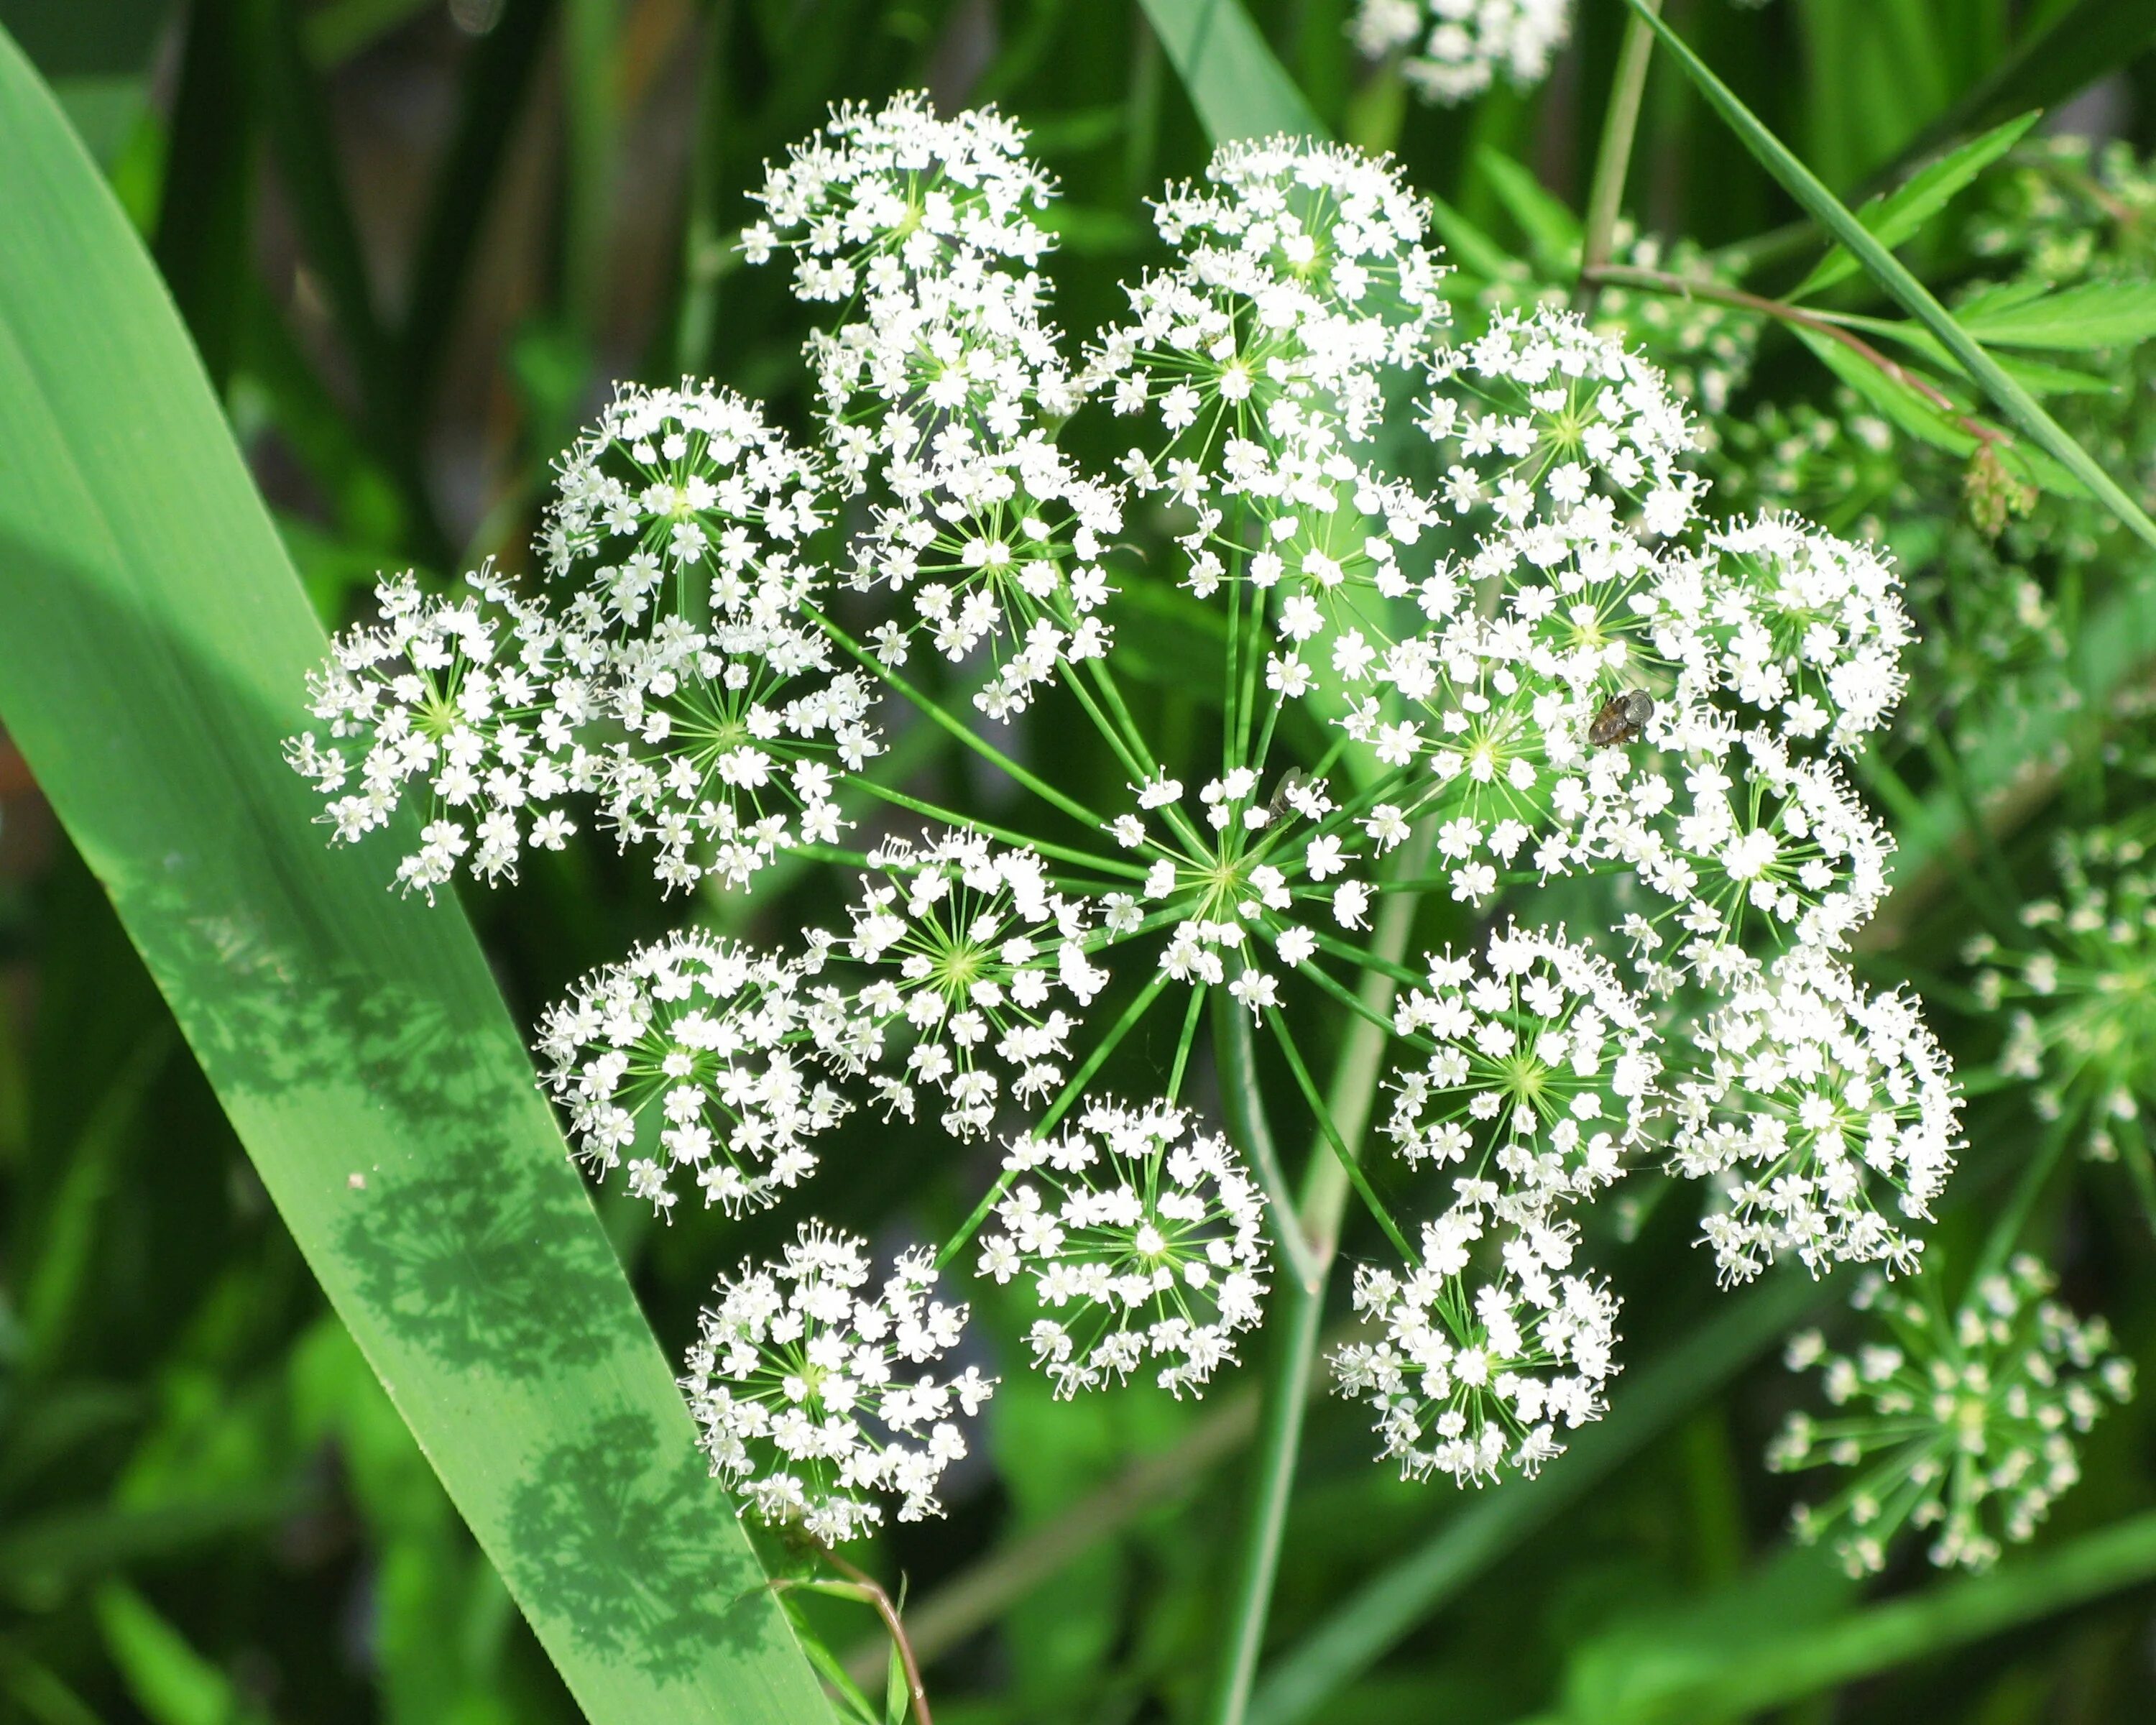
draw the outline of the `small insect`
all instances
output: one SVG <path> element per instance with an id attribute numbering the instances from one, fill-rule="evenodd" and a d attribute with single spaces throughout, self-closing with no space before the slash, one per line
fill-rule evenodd
<path id="1" fill-rule="evenodd" d="M 1263 824 L 1268 825 L 1281 819 L 1291 811 L 1292 795 L 1310 782 L 1308 777 L 1300 768 L 1291 767 L 1284 773 L 1263 809 Z"/>
<path id="2" fill-rule="evenodd" d="M 1630 690 L 1613 696 L 1595 713 L 1588 727 L 1588 742 L 1592 746 L 1602 748 L 1637 741 L 1655 712 L 1653 699 L 1642 690 Z"/>

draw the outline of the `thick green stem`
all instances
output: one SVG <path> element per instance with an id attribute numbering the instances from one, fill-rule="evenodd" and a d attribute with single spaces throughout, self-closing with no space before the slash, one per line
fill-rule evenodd
<path id="1" fill-rule="evenodd" d="M 1256 1172 L 1266 1198 L 1267 1219 L 1295 1281 L 1305 1291 L 1316 1292 L 1322 1288 L 1325 1271 L 1307 1246 L 1291 1197 L 1259 1086 L 1250 1023 L 1240 1004 L 1223 989 L 1214 991 L 1214 1035 L 1224 1107 L 1238 1143 Z"/>
<path id="2" fill-rule="evenodd" d="M 1575 309 L 1584 312 L 1591 305 L 1596 290 L 1594 274 L 1610 260 L 1615 225 L 1620 214 L 1654 41 L 1651 26 L 1636 15 L 1629 20 L 1619 56 L 1596 161 L 1584 227 L 1581 278 L 1574 295 Z M 1648 10 L 1659 12 L 1661 0 L 1646 0 Z"/>
<path id="3" fill-rule="evenodd" d="M 1315 1285 L 1286 1285 L 1275 1296 L 1272 1339 L 1259 1435 L 1218 1669 L 1205 1716 L 1210 1725 L 1243 1725 L 1248 1709 L 1275 1584 L 1332 1265 L 1351 1186 L 1343 1159 L 1332 1152 L 1334 1134 L 1350 1158 L 1358 1153 L 1374 1106 L 1389 1039 L 1383 1026 L 1397 984 L 1383 968 L 1365 969 L 1358 993 L 1369 1016 L 1354 1018 L 1346 1029 L 1325 1103 L 1331 1133 L 1321 1127 L 1306 1167 L 1299 1209 L 1300 1233 L 1316 1263 Z M 1419 901 L 1410 894 L 1393 894 L 1385 900 L 1373 932 L 1373 947 L 1395 965 L 1408 949 Z M 1407 842 L 1396 860 L 1399 873 L 1414 876 L 1426 868 L 1431 835 L 1426 826 Z"/>

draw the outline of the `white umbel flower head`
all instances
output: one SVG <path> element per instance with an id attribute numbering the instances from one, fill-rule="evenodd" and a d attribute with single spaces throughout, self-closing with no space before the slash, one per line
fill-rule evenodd
<path id="1" fill-rule="evenodd" d="M 1570 36 L 1573 0 L 1360 0 L 1349 31 L 1362 54 L 1374 59 L 1404 49 L 1401 75 L 1426 100 L 1450 106 L 1481 94 L 1500 77 L 1523 89 L 1541 83 Z"/>
<path id="2" fill-rule="evenodd" d="M 1448 465 L 1444 495 L 1462 520 L 1515 528 L 1562 520 L 1578 509 L 1614 510 L 1650 535 L 1666 538 L 1681 532 L 1697 514 L 1704 482 L 1683 465 L 1696 444 L 1688 414 L 1659 369 L 1617 339 L 1598 332 L 1571 311 L 1539 305 L 1527 314 L 1499 313 L 1483 334 L 1439 356 L 1431 371 L 1435 389 L 1420 422 Z"/>
<path id="3" fill-rule="evenodd" d="M 1830 1414 L 1793 1413 L 1768 1451 L 1768 1466 L 1782 1471 L 1830 1466 L 1847 1471 L 1848 1483 L 1824 1502 L 1799 1507 L 1796 1532 L 1806 1543 L 1827 1537 L 1852 1576 L 1880 1571 L 1896 1535 L 1907 1526 L 1928 1533 L 1929 1560 L 1941 1568 L 1989 1568 L 2008 1544 L 2027 1542 L 2056 1498 L 2080 1478 L 2076 1441 L 2104 1409 L 2132 1395 L 2133 1363 L 2112 1353 L 2110 1329 L 2102 1317 L 2083 1320 L 2050 1296 L 2056 1281 L 2041 1262 L 2025 1254 L 1979 1282 L 1951 1318 L 1933 1288 L 1899 1294 L 1873 1276 L 1858 1291 L 1854 1303 L 1871 1314 L 1875 1337 L 1846 1354 L 1830 1353 L 1816 1330 L 1792 1337 L 1786 1358 L 1792 1371 L 1819 1370 Z"/>
<path id="4" fill-rule="evenodd" d="M 826 125 L 767 171 L 762 189 L 753 195 L 766 217 L 743 232 L 742 246 L 752 262 L 762 262 L 775 249 L 793 254 L 798 295 L 812 301 L 844 302 L 862 293 L 892 290 L 894 272 L 941 275 L 955 259 L 970 254 L 1035 261 L 1053 241 L 1034 218 L 1052 197 L 1052 182 L 1027 154 L 1025 130 L 988 106 L 939 116 L 924 92 L 903 92 L 877 110 L 851 103 L 834 107 Z"/>
<path id="5" fill-rule="evenodd" d="M 1403 1038 L 1430 1050 L 1424 1063 L 1395 1077 L 1394 1106 L 1382 1129 L 1406 1161 L 1458 1169 L 1473 1178 L 1502 1178 L 1517 1194 L 1538 1204 L 1581 1198 L 1615 1181 L 1651 1112 L 1659 1061 L 1645 1014 L 1608 962 L 1584 947 L 1539 931 L 1511 928 L 1493 936 L 1481 959 L 1435 954 L 1428 960 L 1428 987 L 1408 992 L 1394 1008 L 1394 1029 Z"/>
<path id="6" fill-rule="evenodd" d="M 769 1524 L 796 1524 L 827 1543 L 849 1540 L 881 1524 L 889 1497 L 901 1522 L 941 1514 L 935 1491 L 945 1468 L 968 1452 L 954 1415 L 973 1416 L 994 1386 L 973 1367 L 946 1380 L 911 1369 L 936 1363 L 960 1341 L 968 1308 L 934 1300 L 934 1264 L 925 1250 L 901 1255 L 878 1294 L 870 1294 L 870 1265 L 863 1241 L 807 1223 L 776 1265 L 747 1265 L 716 1284 L 682 1379 L 712 1472 Z"/>
<path id="7" fill-rule="evenodd" d="M 850 1109 L 809 1059 L 809 1000 L 803 965 L 692 930 L 671 936 L 587 978 L 542 1019 L 537 1040 L 545 1086 L 567 1113 L 577 1158 L 602 1176 L 626 1160 L 630 1190 L 670 1218 L 679 1182 L 692 1182 L 706 1203 L 732 1214 L 771 1204 L 815 1168 L 808 1142 L 837 1123 Z"/>
<path id="8" fill-rule="evenodd" d="M 981 1241 L 980 1272 L 1002 1284 L 1023 1276 L 1045 1312 L 1028 1333 L 1035 1359 L 1062 1396 L 1121 1381 L 1151 1365 L 1158 1384 L 1175 1394 L 1201 1389 L 1220 1364 L 1234 1359 L 1234 1337 L 1257 1323 L 1266 1286 L 1261 1197 L 1224 1137 L 1199 1132 L 1188 1112 L 1158 1101 L 1137 1108 L 1105 1101 L 1089 1103 L 1075 1127 L 1053 1137 L 1014 1140 L 1004 1168 L 1013 1183 L 994 1211 L 998 1230 Z"/>
<path id="9" fill-rule="evenodd" d="M 753 593 L 775 575 L 783 586 L 806 542 L 828 518 L 827 482 L 819 465 L 767 423 L 759 407 L 731 391 L 686 378 L 676 389 L 622 384 L 601 418 L 565 455 L 542 538 L 551 573 L 557 579 L 572 577 L 612 625 L 634 629 L 654 610 L 701 626 L 709 616 L 737 614 Z"/>
<path id="10" fill-rule="evenodd" d="M 1902 1270 L 1913 1266 L 1922 1245 L 1905 1224 L 1930 1219 L 1930 1207 L 1953 1168 L 1959 1105 L 1948 1059 L 1907 997 L 1866 992 L 1835 959 L 1799 949 L 1734 994 L 1696 1028 L 1697 1070 L 1676 1083 L 1674 1169 L 1683 1177 L 1714 1181 L 1719 1195 L 1702 1228 L 1725 1280 L 1745 1280 L 1784 1255 L 1794 1255 L 1816 1276 L 1841 1261 L 1884 1261 Z"/>
<path id="11" fill-rule="evenodd" d="M 839 778 L 880 753 L 871 685 L 856 671 L 835 668 L 830 641 L 809 615 L 825 579 L 805 544 L 824 523 L 828 485 L 822 469 L 766 423 L 759 409 L 731 392 L 685 381 L 678 390 L 626 386 L 565 459 L 545 539 L 552 572 L 578 583 L 572 612 L 603 645 L 595 676 L 598 696 L 620 736 L 604 760 L 604 813 L 624 844 L 652 843 L 657 875 L 670 890 L 690 886 L 708 872 L 737 887 L 783 847 L 835 841 L 842 824 L 834 797 Z"/>
<path id="12" fill-rule="evenodd" d="M 1207 185 L 1180 187 L 1155 207 L 1161 236 L 1183 254 L 1180 264 L 1129 290 L 1133 321 L 1105 336 L 1088 378 L 1124 414 L 1150 408 L 1169 440 L 1163 459 L 1199 452 L 1229 433 L 1258 448 L 1371 437 L 1381 412 L 1383 380 L 1420 367 L 1447 316 L 1435 253 L 1425 243 L 1430 213 L 1391 162 L 1296 137 L 1223 144 L 1208 167 Z M 1132 462 L 1147 487 L 1167 482 L 1153 456 L 1138 453 Z"/>
<path id="13" fill-rule="evenodd" d="M 2148 1182 L 2153 1168 L 2145 1111 L 2156 1097 L 2156 879 L 2143 839 L 2098 828 L 2064 836 L 2057 847 L 2058 892 L 2021 906 L 2021 931 L 2008 943 L 1986 934 L 1969 942 L 1966 956 L 1979 965 L 1976 989 L 1986 1005 L 2005 1012 L 2007 1031 L 1996 1065 L 2005 1076 L 2033 1085 L 2032 1099 L 2038 1115 L 2079 1133 L 2085 1153 L 2100 1162 L 2124 1158 L 2140 1182 Z"/>
<path id="14" fill-rule="evenodd" d="M 942 1094 L 944 1129 L 966 1137 L 986 1134 L 1006 1088 L 1021 1100 L 1041 1100 L 1060 1082 L 1070 1036 L 1082 1011 L 1108 978 L 1088 957 L 1086 906 L 1053 891 L 1037 853 L 1000 845 L 978 834 L 951 833 L 918 843 L 889 839 L 870 855 L 862 899 L 850 910 L 851 934 L 827 949 L 878 972 L 855 992 L 823 1034 L 827 1049 L 855 1070 L 897 1065 L 897 1071 L 875 1070 L 870 1082 L 886 1106 L 912 1117 L 918 1086 Z"/>
<path id="15" fill-rule="evenodd" d="M 1784 738 L 1763 728 L 1691 749 L 1680 774 L 1642 779 L 1620 802 L 1597 809 L 1594 843 L 1603 854 L 1630 865 L 1639 882 L 1666 902 L 1666 908 L 1634 923 L 1635 933 L 1650 951 L 1665 938 L 1673 940 L 1675 971 L 1716 980 L 1751 973 L 1758 950 L 1840 949 L 1871 915 L 1884 896 L 1891 839 L 1868 813 L 1835 762 L 1794 755 Z M 1642 933 L 1650 922 L 1668 925 L 1669 935 Z"/>
<path id="16" fill-rule="evenodd" d="M 1383 1455 L 1399 1461 L 1404 1478 L 1449 1473 L 1459 1485 L 1487 1483 L 1508 1466 L 1531 1476 L 1564 1445 L 1557 1434 L 1601 1417 L 1605 1384 L 1616 1368 L 1612 1357 L 1618 1300 L 1604 1282 L 1570 1273 L 1577 1231 L 1570 1224 L 1527 1216 L 1512 1224 L 1497 1220 L 1488 1183 L 1471 1183 L 1454 1209 L 1422 1229 L 1422 1261 L 1403 1272 L 1359 1266 L 1353 1290 L 1356 1309 L 1383 1333 L 1377 1341 L 1342 1345 L 1332 1360 L 1341 1392 L 1370 1401 Z M 1487 1279 L 1477 1280 L 1474 1266 L 1494 1247 L 1499 1262 Z"/>
<path id="17" fill-rule="evenodd" d="M 768 172 L 760 195 L 767 218 L 743 230 L 743 254 L 757 264 L 781 251 L 793 257 L 796 297 L 845 307 L 844 321 L 811 337 L 808 352 L 817 372 L 832 454 L 848 484 L 859 490 L 880 475 L 902 500 L 917 500 L 978 450 L 1013 442 L 1032 413 L 1067 414 L 1078 398 L 1045 314 L 1048 290 L 1035 266 L 1054 242 L 1043 218 L 1054 182 L 1027 155 L 1024 130 L 988 107 L 942 117 L 922 93 L 907 92 L 879 109 L 841 105 L 821 130 Z"/>
<path id="18" fill-rule="evenodd" d="M 1843 540 L 1789 516 L 1763 515 L 1725 528 L 1708 536 L 1717 559 L 1703 631 L 1716 649 L 1713 680 L 1743 705 L 1770 719 L 1782 737 L 1852 755 L 1890 721 L 1907 680 L 1900 660 L 1916 635 L 1891 563 L 1869 547 Z"/>
<path id="19" fill-rule="evenodd" d="M 345 843 L 384 825 L 416 790 L 423 804 L 420 847 L 398 864 L 398 885 L 431 895 L 463 865 L 478 880 L 512 878 L 523 846 L 558 850 L 576 828 L 564 805 L 572 794 L 593 789 L 599 763 L 583 742 L 598 714 L 588 675 L 589 643 L 561 626 L 543 605 L 521 598 L 489 567 L 466 577 L 470 593 L 455 598 L 427 597 L 411 573 L 384 579 L 376 588 L 382 622 L 339 634 L 327 665 L 310 677 L 311 711 L 329 728 L 326 744 L 310 732 L 287 743 L 287 759 L 330 800 L 323 819 Z"/>

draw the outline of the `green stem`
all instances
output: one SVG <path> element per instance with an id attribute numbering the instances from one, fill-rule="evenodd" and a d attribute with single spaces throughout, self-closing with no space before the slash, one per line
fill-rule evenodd
<path id="1" fill-rule="evenodd" d="M 1209 990 L 1204 985 L 1193 986 L 1166 1090 L 1166 1099 L 1173 1104 L 1179 1095 L 1189 1055 L 1194 1046 L 1196 1032 Z"/>
<path id="2" fill-rule="evenodd" d="M 1145 879 L 1147 870 L 1126 860 L 1106 857 L 1031 836 L 947 809 L 880 784 L 863 774 L 849 774 L 847 783 L 878 798 L 957 829 L 974 831 L 1015 847 L 1029 850 L 1106 876 L 1138 880 Z"/>
<path id="3" fill-rule="evenodd" d="M 1299 1211 L 1300 1230 L 1320 1266 L 1318 1286 L 1283 1286 L 1274 1297 L 1272 1339 L 1258 1440 L 1216 1675 L 1205 1714 L 1209 1725 L 1245 1725 L 1270 1609 L 1317 1348 L 1326 1291 L 1350 1186 L 1345 1166 L 1327 1144 L 1313 1146 L 1305 1172 Z M 1358 992 L 1371 1017 L 1356 1019 L 1346 1030 L 1322 1112 L 1351 1155 L 1358 1152 L 1374 1106 L 1389 1039 L 1384 1027 L 1397 984 L 1383 969 L 1365 968 Z M 1373 946 L 1396 962 L 1408 949 L 1419 901 L 1409 894 L 1388 896 L 1373 930 Z M 1399 874 L 1414 875 L 1426 869 L 1432 834 L 1425 824 L 1395 857 Z"/>
<path id="4" fill-rule="evenodd" d="M 993 747 L 915 685 L 882 664 L 877 657 L 814 606 L 803 604 L 803 611 L 819 624 L 833 640 L 879 680 L 894 690 L 935 724 L 1029 790 L 1088 829 L 1098 832 L 1106 824 L 1098 816 Z"/>
<path id="5" fill-rule="evenodd" d="M 1214 1037 L 1224 1105 L 1235 1138 L 1256 1173 L 1265 1194 L 1267 1219 L 1296 1282 L 1307 1292 L 1322 1289 L 1325 1272 L 1304 1239 L 1266 1114 L 1257 1076 L 1250 1023 L 1240 1004 L 1224 991 L 1217 991 L 1214 1001 Z"/>
<path id="6" fill-rule="evenodd" d="M 1027 1137 L 1035 1140 L 1045 1137 L 1068 1111 L 1112 1052 L 1132 1031 L 1170 980 L 1166 971 L 1157 971 L 1067 1083 Z M 935 1261 L 937 1269 L 945 1269 L 974 1236 L 1009 1189 L 1016 1174 L 1008 1165 L 963 1222 L 939 1250 Z"/>
<path id="7" fill-rule="evenodd" d="M 1324 1099 L 1320 1096 L 1285 1023 L 1276 1009 L 1266 1012 L 1266 1020 L 1289 1065 L 1294 1079 L 1317 1119 L 1321 1135 L 1332 1151 L 1350 1183 L 1406 1263 L 1412 1266 L 1419 1258 L 1360 1165 L 1358 1158 L 1348 1148 L 1331 1119 Z"/>
<path id="8" fill-rule="evenodd" d="M 1575 290 L 1574 308 L 1584 313 L 1591 306 L 1595 291 L 1594 273 L 1609 262 L 1635 140 L 1654 42 L 1651 27 L 1644 18 L 1630 18 L 1619 54 L 1591 185 L 1584 228 L 1581 280 Z M 1659 12 L 1661 0 L 1647 0 L 1648 10 Z"/>

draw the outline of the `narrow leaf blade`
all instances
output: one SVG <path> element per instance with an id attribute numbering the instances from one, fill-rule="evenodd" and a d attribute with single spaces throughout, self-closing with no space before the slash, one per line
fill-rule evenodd
<path id="1" fill-rule="evenodd" d="M 1892 249 L 1911 239 L 1984 169 L 2005 154 L 2035 123 L 2040 113 L 2032 110 L 1991 130 L 1924 167 L 1894 191 L 1871 200 L 1855 213 L 1881 244 Z M 1800 300 L 1858 272 L 1860 265 L 1845 248 L 1836 246 L 1788 297 Z"/>
<path id="2" fill-rule="evenodd" d="M 2086 283 L 2013 305 L 1961 313 L 1962 325 L 1974 338 L 1988 344 L 2056 351 L 2082 351 L 2133 346 L 2156 336 L 2156 281 L 2118 280 Z"/>
<path id="3" fill-rule="evenodd" d="M 1810 214 L 1845 246 L 1883 290 L 1936 336 L 1958 364 L 2011 419 L 2079 480 L 2140 539 L 2156 547 L 2156 522 L 1956 321 L 1928 290 L 1740 100 L 1644 0 L 1626 0 L 1636 16 L 1645 18 L 1691 80 L 1748 151 Z"/>
<path id="4" fill-rule="evenodd" d="M 725 1500 L 704 1475 L 670 1368 L 642 1318 L 540 1096 L 520 1040 L 463 915 L 396 897 L 381 853 L 328 850 L 303 785 L 278 757 L 325 644 L 171 304 L 123 216 L 28 64 L 0 33 L 0 179 L 8 187 L 9 237 L 0 259 L 0 714 L 135 941 L 297 1243 L 589 1718 L 601 1725 L 825 1721 L 829 1709 Z"/>
<path id="5" fill-rule="evenodd" d="M 1216 143 L 1281 133 L 1323 138 L 1327 131 L 1238 0 L 1142 0 L 1143 8 L 1208 132 Z"/>

